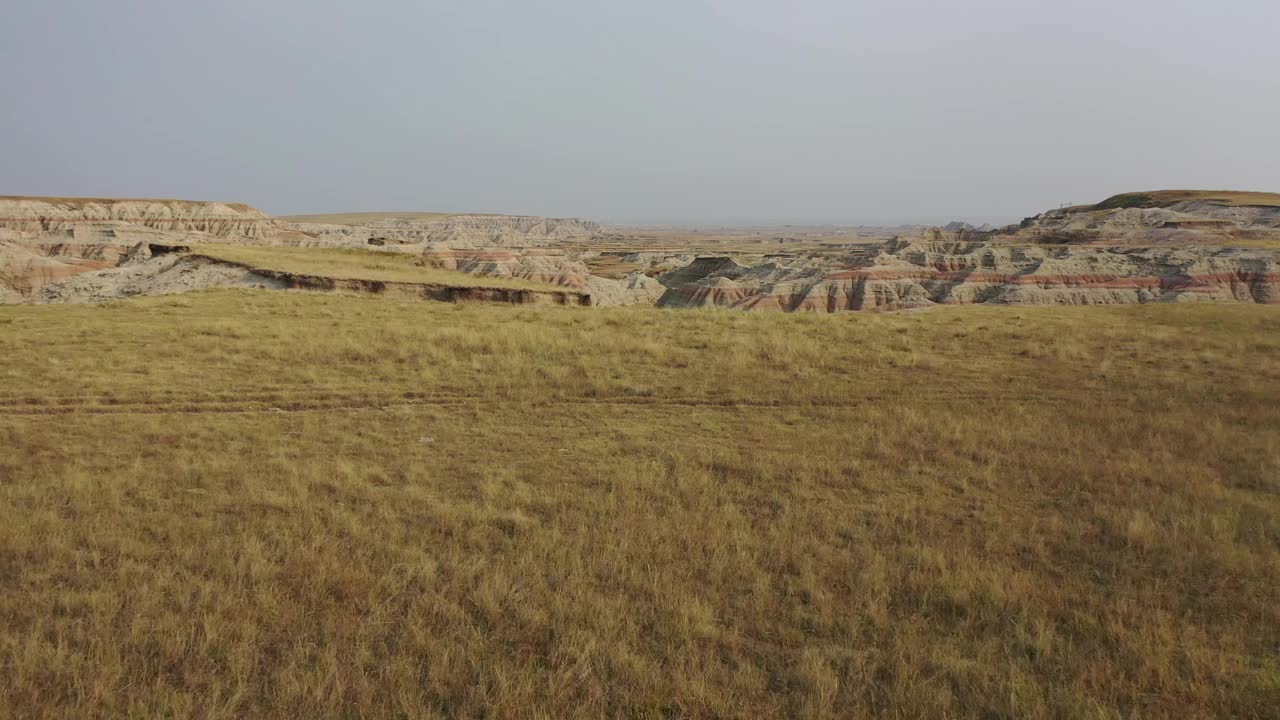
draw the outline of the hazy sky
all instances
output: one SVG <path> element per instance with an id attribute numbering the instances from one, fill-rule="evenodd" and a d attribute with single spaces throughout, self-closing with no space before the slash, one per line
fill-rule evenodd
<path id="1" fill-rule="evenodd" d="M 11 0 L 0 12 L 0 194 L 151 196 L 245 201 L 271 213 L 371 210 L 460 210 L 579 216 L 628 222 L 882 222 L 1017 218 L 1060 203 L 1094 201 L 1123 190 L 1169 188 L 1280 190 L 1280 6 L 1278 0 L 776 0 L 506 0 L 402 1 L 392 0 Z"/>

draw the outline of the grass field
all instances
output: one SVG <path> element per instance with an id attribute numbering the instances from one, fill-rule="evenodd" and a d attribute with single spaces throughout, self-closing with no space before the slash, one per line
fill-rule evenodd
<path id="1" fill-rule="evenodd" d="M 344 248 L 299 248 L 279 246 L 258 246 L 209 243 L 190 246 L 193 252 L 255 268 L 343 279 L 422 283 L 466 287 L 488 287 L 539 290 L 564 290 L 555 285 L 513 278 L 487 277 L 438 268 L 424 264 L 420 256 L 400 253 Z"/>
<path id="2" fill-rule="evenodd" d="M 817 316 L 412 303 L 339 295 L 218 291 L 91 306 L 0 307 L 0 706 L 7 717 L 838 717 L 1059 718 L 1276 717 L 1280 690 L 1280 315 L 1275 307 L 1226 305 L 1077 308 L 950 307 L 922 314 Z"/>

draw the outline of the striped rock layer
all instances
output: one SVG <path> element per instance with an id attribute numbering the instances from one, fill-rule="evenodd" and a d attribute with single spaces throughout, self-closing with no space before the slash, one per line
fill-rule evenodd
<path id="1" fill-rule="evenodd" d="M 827 312 L 919 308 L 933 305 L 982 303 L 1033 305 L 1053 304 L 1082 305 L 1198 301 L 1280 304 L 1280 254 L 1274 251 L 1200 248 L 1015 247 L 973 243 L 918 242 L 871 256 L 835 258 L 826 268 L 803 262 L 796 268 L 775 260 L 748 266 L 730 257 L 700 258 L 688 267 L 661 277 L 667 289 L 657 303 L 664 307 L 714 307 L 747 310 Z"/>

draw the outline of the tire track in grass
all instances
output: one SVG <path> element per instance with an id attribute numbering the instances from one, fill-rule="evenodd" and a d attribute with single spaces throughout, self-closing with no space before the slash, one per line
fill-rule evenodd
<path id="1" fill-rule="evenodd" d="M 220 393 L 205 397 L 157 397 L 138 399 L 114 396 L 75 395 L 38 398 L 0 400 L 0 416 L 25 416 L 127 414 L 139 415 L 280 413 L 384 410 L 422 406 L 457 406 L 480 403 L 540 407 L 567 405 L 635 407 L 688 407 L 767 410 L 774 409 L 840 409 L 855 408 L 871 403 L 908 401 L 928 404 L 1032 402 L 1036 403 L 1085 402 L 1103 396 L 1099 390 L 996 392 L 904 388 L 899 391 L 847 395 L 837 398 L 799 400 L 637 395 L 514 397 L 510 395 L 414 392 L 374 393 L 316 389 L 313 393 Z M 1123 402 L 1123 398 L 1108 398 L 1108 402 Z"/>

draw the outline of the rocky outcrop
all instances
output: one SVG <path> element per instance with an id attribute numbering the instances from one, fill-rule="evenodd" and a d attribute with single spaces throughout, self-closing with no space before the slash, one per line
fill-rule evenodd
<path id="1" fill-rule="evenodd" d="M 58 282 L 82 273 L 97 271 L 113 267 L 118 263 L 118 257 L 128 251 L 114 246 L 96 246 L 86 247 L 86 251 L 78 254 L 70 247 L 58 245 L 40 246 L 0 241 L 0 288 L 10 301 L 29 295 L 49 284 Z"/>
<path id="2" fill-rule="evenodd" d="M 592 296 L 592 304 L 600 307 L 638 305 L 654 305 L 667 289 L 656 279 L 640 273 L 631 273 L 619 279 L 605 278 L 593 275 L 588 277 L 584 287 Z"/>
<path id="3" fill-rule="evenodd" d="M 658 280 L 636 272 L 619 279 L 596 276 L 580 260 L 568 257 L 562 251 L 538 249 L 520 251 L 498 248 L 467 250 L 454 249 L 446 244 L 436 244 L 423 250 L 423 257 L 434 266 L 479 276 L 527 280 L 581 290 L 590 294 L 594 306 L 617 306 L 639 304 L 652 304 L 662 295 L 664 288 Z"/>
<path id="4" fill-rule="evenodd" d="M 96 272 L 83 273 L 59 282 L 48 284 L 22 300 L 43 303 L 89 303 L 122 298 L 176 294 L 218 287 L 236 287 L 282 289 L 284 285 L 251 269 L 187 255 L 171 254 L 147 259 L 140 258 L 129 264 Z"/>

